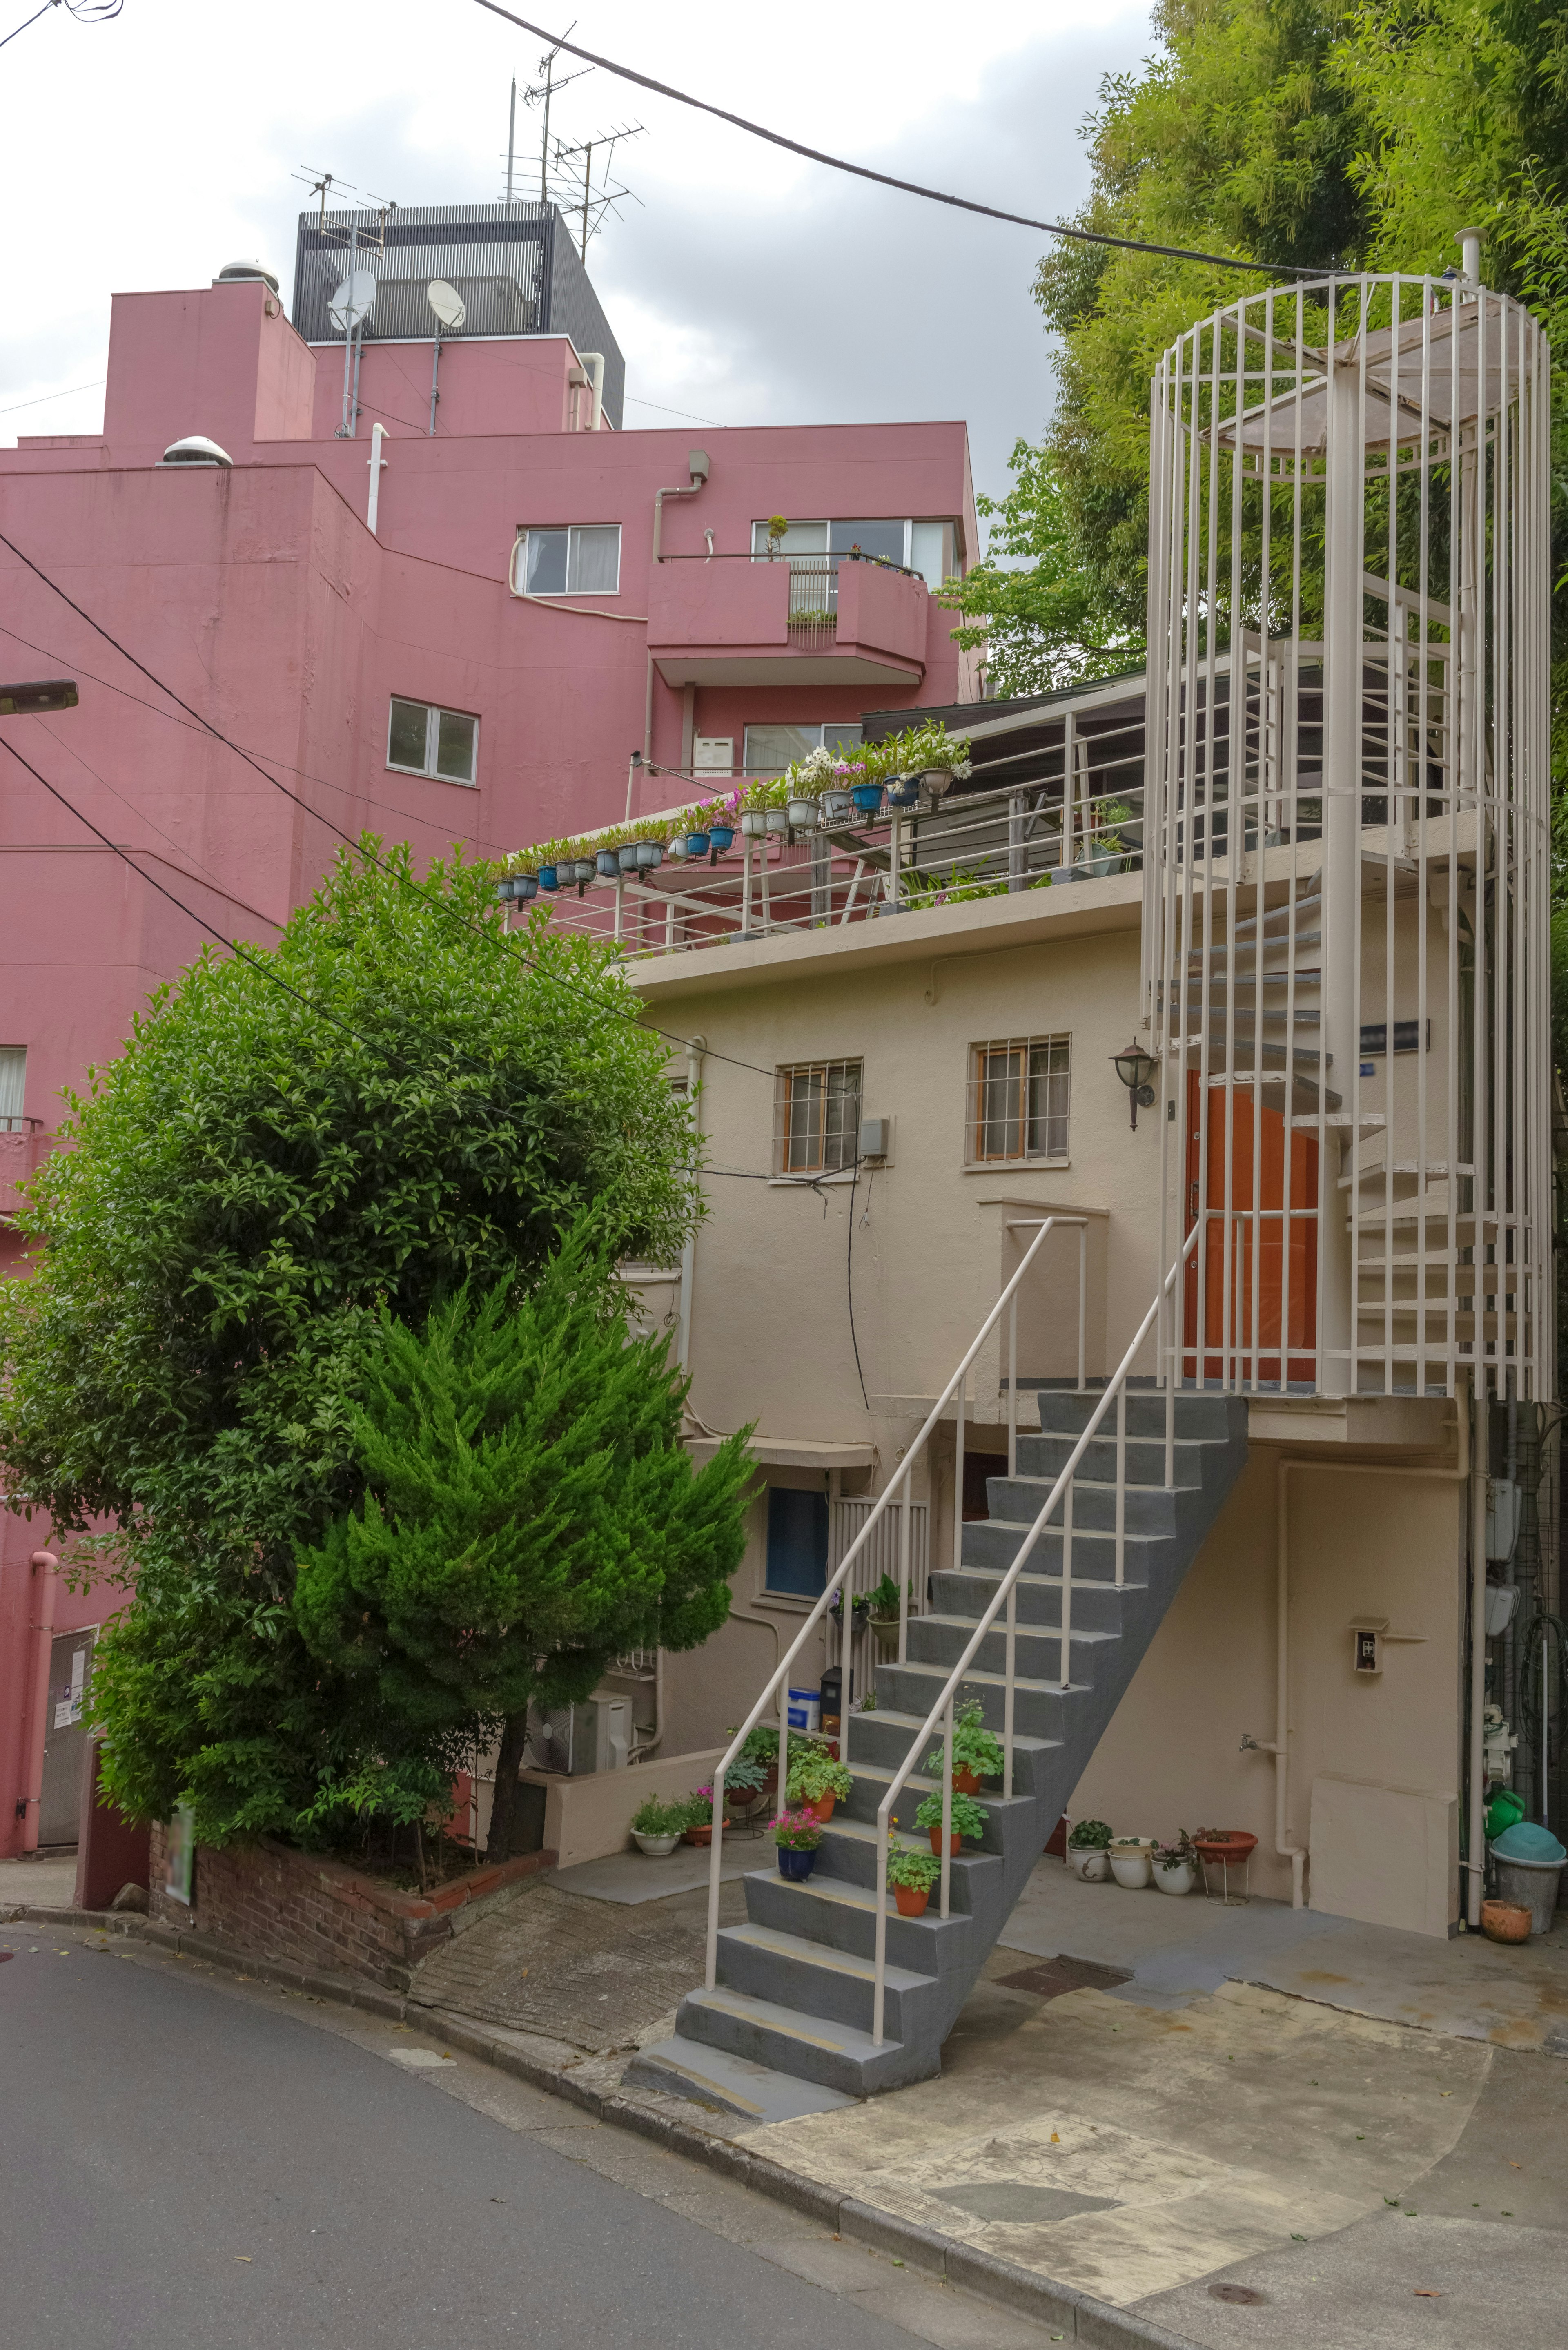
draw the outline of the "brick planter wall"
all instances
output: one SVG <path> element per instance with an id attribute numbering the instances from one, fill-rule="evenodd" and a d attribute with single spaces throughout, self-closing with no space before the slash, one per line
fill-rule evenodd
<path id="1" fill-rule="evenodd" d="M 152 1917 L 241 1950 L 319 1970 L 344 1973 L 406 1991 L 420 1962 L 486 1910 L 521 1879 L 555 1866 L 556 1853 L 544 1850 L 483 1869 L 423 1897 L 397 1891 L 330 1859 L 301 1853 L 270 1839 L 221 1849 L 197 1848 L 192 1904 L 189 1908 L 167 1891 L 163 1829 L 151 1829 L 150 1907 Z"/>

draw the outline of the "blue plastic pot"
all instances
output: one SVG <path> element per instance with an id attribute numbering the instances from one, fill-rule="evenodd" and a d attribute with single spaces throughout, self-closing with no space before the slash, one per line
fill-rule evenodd
<path id="1" fill-rule="evenodd" d="M 727 825 L 715 825 L 710 827 L 710 837 L 712 848 L 719 852 L 727 851 L 732 844 L 735 836 L 733 827 Z"/>
<path id="2" fill-rule="evenodd" d="M 867 815 L 877 813 L 882 804 L 883 793 L 881 785 L 855 785 L 851 794 L 856 808 Z"/>
<path id="3" fill-rule="evenodd" d="M 705 831 L 693 831 L 686 836 L 685 847 L 687 857 L 699 858 L 709 853 L 711 839 L 710 834 Z"/>
<path id="4" fill-rule="evenodd" d="M 540 888 L 548 892 L 556 892 L 561 885 L 556 867 L 553 865 L 544 865 L 539 869 L 537 878 Z"/>
<path id="5" fill-rule="evenodd" d="M 812 1874 L 818 1856 L 818 1848 L 800 1849 L 779 1846 L 776 1851 L 780 1875 L 789 1881 L 803 1882 Z"/>
<path id="6" fill-rule="evenodd" d="M 920 790 L 919 776 L 904 776 L 892 779 L 886 789 L 889 804 L 900 807 L 918 805 Z"/>

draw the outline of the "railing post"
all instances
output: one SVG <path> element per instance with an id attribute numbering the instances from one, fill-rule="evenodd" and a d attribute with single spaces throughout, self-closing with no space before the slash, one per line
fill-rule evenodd
<path id="1" fill-rule="evenodd" d="M 907 1663 L 907 1640 L 909 1619 L 910 1549 L 910 1515 L 912 1469 L 912 1457 L 907 1455 L 902 1474 L 902 1492 L 898 1505 L 900 1519 L 899 1540 L 899 1622 L 898 1660 L 900 1665 Z"/>
<path id="2" fill-rule="evenodd" d="M 1174 1490 L 1175 1397 L 1174 1365 L 1168 1368 L 1165 1405 L 1165 1484 L 1168 1491 Z"/>
<path id="3" fill-rule="evenodd" d="M 961 1378 L 956 1395 L 956 1415 L 953 1502 L 954 1510 L 952 1561 L 955 1573 L 962 1568 L 961 1554 L 963 1511 L 965 1402 L 964 1383 Z"/>
<path id="4" fill-rule="evenodd" d="M 876 1873 L 877 1894 L 876 1916 L 874 1996 L 872 2038 L 880 2044 L 884 2037 L 885 2012 L 888 1883 L 887 1879 L 889 1839 L 888 1814 L 893 1798 L 889 1794 L 878 1809 Z"/>
<path id="5" fill-rule="evenodd" d="M 1077 1384 L 1079 1392 L 1085 1391 L 1086 1385 L 1086 1224 L 1080 1224 L 1078 1236 L 1079 1243 L 1078 1348 L 1078 1372 Z"/>
<path id="6" fill-rule="evenodd" d="M 1017 1475 L 1017 1295 L 1015 1291 L 1009 1308 L 1009 1340 L 1008 1474 L 1011 1480 Z"/>
<path id="7" fill-rule="evenodd" d="M 1013 1761 L 1017 1583 L 1015 1578 L 1008 1589 L 1004 1692 L 1004 1755 L 1003 1793 L 1009 1798 L 1013 1793 Z"/>
<path id="8" fill-rule="evenodd" d="M 705 1987 L 711 1993 L 716 1987 L 717 1942 L 720 1904 L 723 1792 L 723 1761 L 714 1773 L 710 1880 L 706 1940 Z"/>
<path id="9" fill-rule="evenodd" d="M 753 843 L 750 836 L 743 836 L 742 847 L 742 883 L 741 931 L 742 935 L 750 934 L 751 929 L 752 885 L 752 861 Z"/>
<path id="10" fill-rule="evenodd" d="M 1064 1498 L 1063 1535 L 1063 1571 L 1060 1670 L 1061 1685 L 1064 1690 L 1070 1683 L 1071 1605 L 1072 1594 L 1072 1562 L 1075 1474 L 1068 1477 Z"/>
<path id="11" fill-rule="evenodd" d="M 777 1785 L 778 1807 L 781 1814 L 788 1808 L 787 1789 L 788 1777 L 789 1691 L 788 1675 L 786 1671 L 780 1685 L 779 1700 L 779 1754 Z"/>
<path id="12" fill-rule="evenodd" d="M 625 884 L 624 879 L 618 876 L 615 883 L 613 935 L 618 941 L 623 937 Z"/>
<path id="13" fill-rule="evenodd" d="M 943 1727 L 940 1898 L 940 1915 L 944 1921 L 949 1918 L 950 1910 L 952 1828 L 951 1824 L 953 1762 L 954 1701 L 950 1694 Z"/>
<path id="14" fill-rule="evenodd" d="M 1117 1391 L 1116 1419 L 1115 1579 L 1117 1587 L 1124 1584 L 1125 1564 L 1127 1457 L 1127 1388 L 1124 1380 Z"/>

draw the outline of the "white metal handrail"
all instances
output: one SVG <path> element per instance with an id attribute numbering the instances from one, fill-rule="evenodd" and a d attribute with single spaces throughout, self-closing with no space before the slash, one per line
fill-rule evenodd
<path id="1" fill-rule="evenodd" d="M 853 1607 L 848 1600 L 850 1571 L 896 1498 L 907 1504 L 914 1466 L 956 1391 L 959 1402 L 954 1493 L 954 1517 L 962 1530 L 963 1383 L 981 1349 L 1005 1310 L 1010 1312 L 1010 1474 L 1016 1466 L 1016 1300 L 1023 1280 L 1054 1229 L 1059 1226 L 1079 1231 L 1079 1388 L 1085 1384 L 1084 1349 L 1086 1217 L 1065 1215 L 1046 1216 L 887 1486 L 769 1679 L 714 1773 L 712 1782 L 711 1866 L 706 1957 L 706 1989 L 716 1986 L 724 1785 L 729 1770 L 773 1698 L 778 1698 L 779 1727 L 778 1791 L 781 1811 L 787 1804 L 789 1673 L 795 1659 L 841 1589 L 846 1596 L 840 1629 L 840 1760 L 847 1758 Z M 910 1513 L 900 1507 L 898 1662 L 907 1661 Z"/>
<path id="2" fill-rule="evenodd" d="M 1060 1687 L 1064 1694 L 1070 1685 L 1072 1491 L 1077 1467 L 1113 1400 L 1116 1403 L 1116 1582 L 1124 1581 L 1124 1523 L 1121 1498 L 1126 1480 L 1126 1393 L 1130 1370 L 1197 1239 L 1195 1229 L 1161 1285 L 1040 1511 L 888 1788 L 877 1811 L 877 1881 L 879 1893 L 877 1913 L 873 2039 L 882 2042 L 885 2015 L 887 1922 L 886 1885 L 891 1811 L 925 1744 L 941 1721 L 943 1741 L 940 1918 L 950 1915 L 953 1737 L 955 1695 L 1004 1601 L 1007 1610 L 1004 1690 L 1004 1796 L 1012 1793 L 1017 1581 L 1056 1507 L 1065 1494 L 1060 1640 Z M 1167 1479 L 1171 1479 L 1175 1389 L 1169 1383 L 1165 1388 Z"/>

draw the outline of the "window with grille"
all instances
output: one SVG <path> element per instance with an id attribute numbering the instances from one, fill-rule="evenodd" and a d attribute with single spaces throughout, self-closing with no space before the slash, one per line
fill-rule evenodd
<path id="1" fill-rule="evenodd" d="M 1071 1040 L 1065 1035 L 1007 1040 L 977 1045 L 972 1049 L 967 1115 L 966 1158 L 972 1164 L 1063 1159 L 1067 1156 Z"/>
<path id="2" fill-rule="evenodd" d="M 805 1175 L 830 1172 L 853 1165 L 857 1153 L 861 1093 L 861 1063 L 837 1060 L 780 1068 L 775 1082 L 774 1172 L 779 1175 Z"/>

